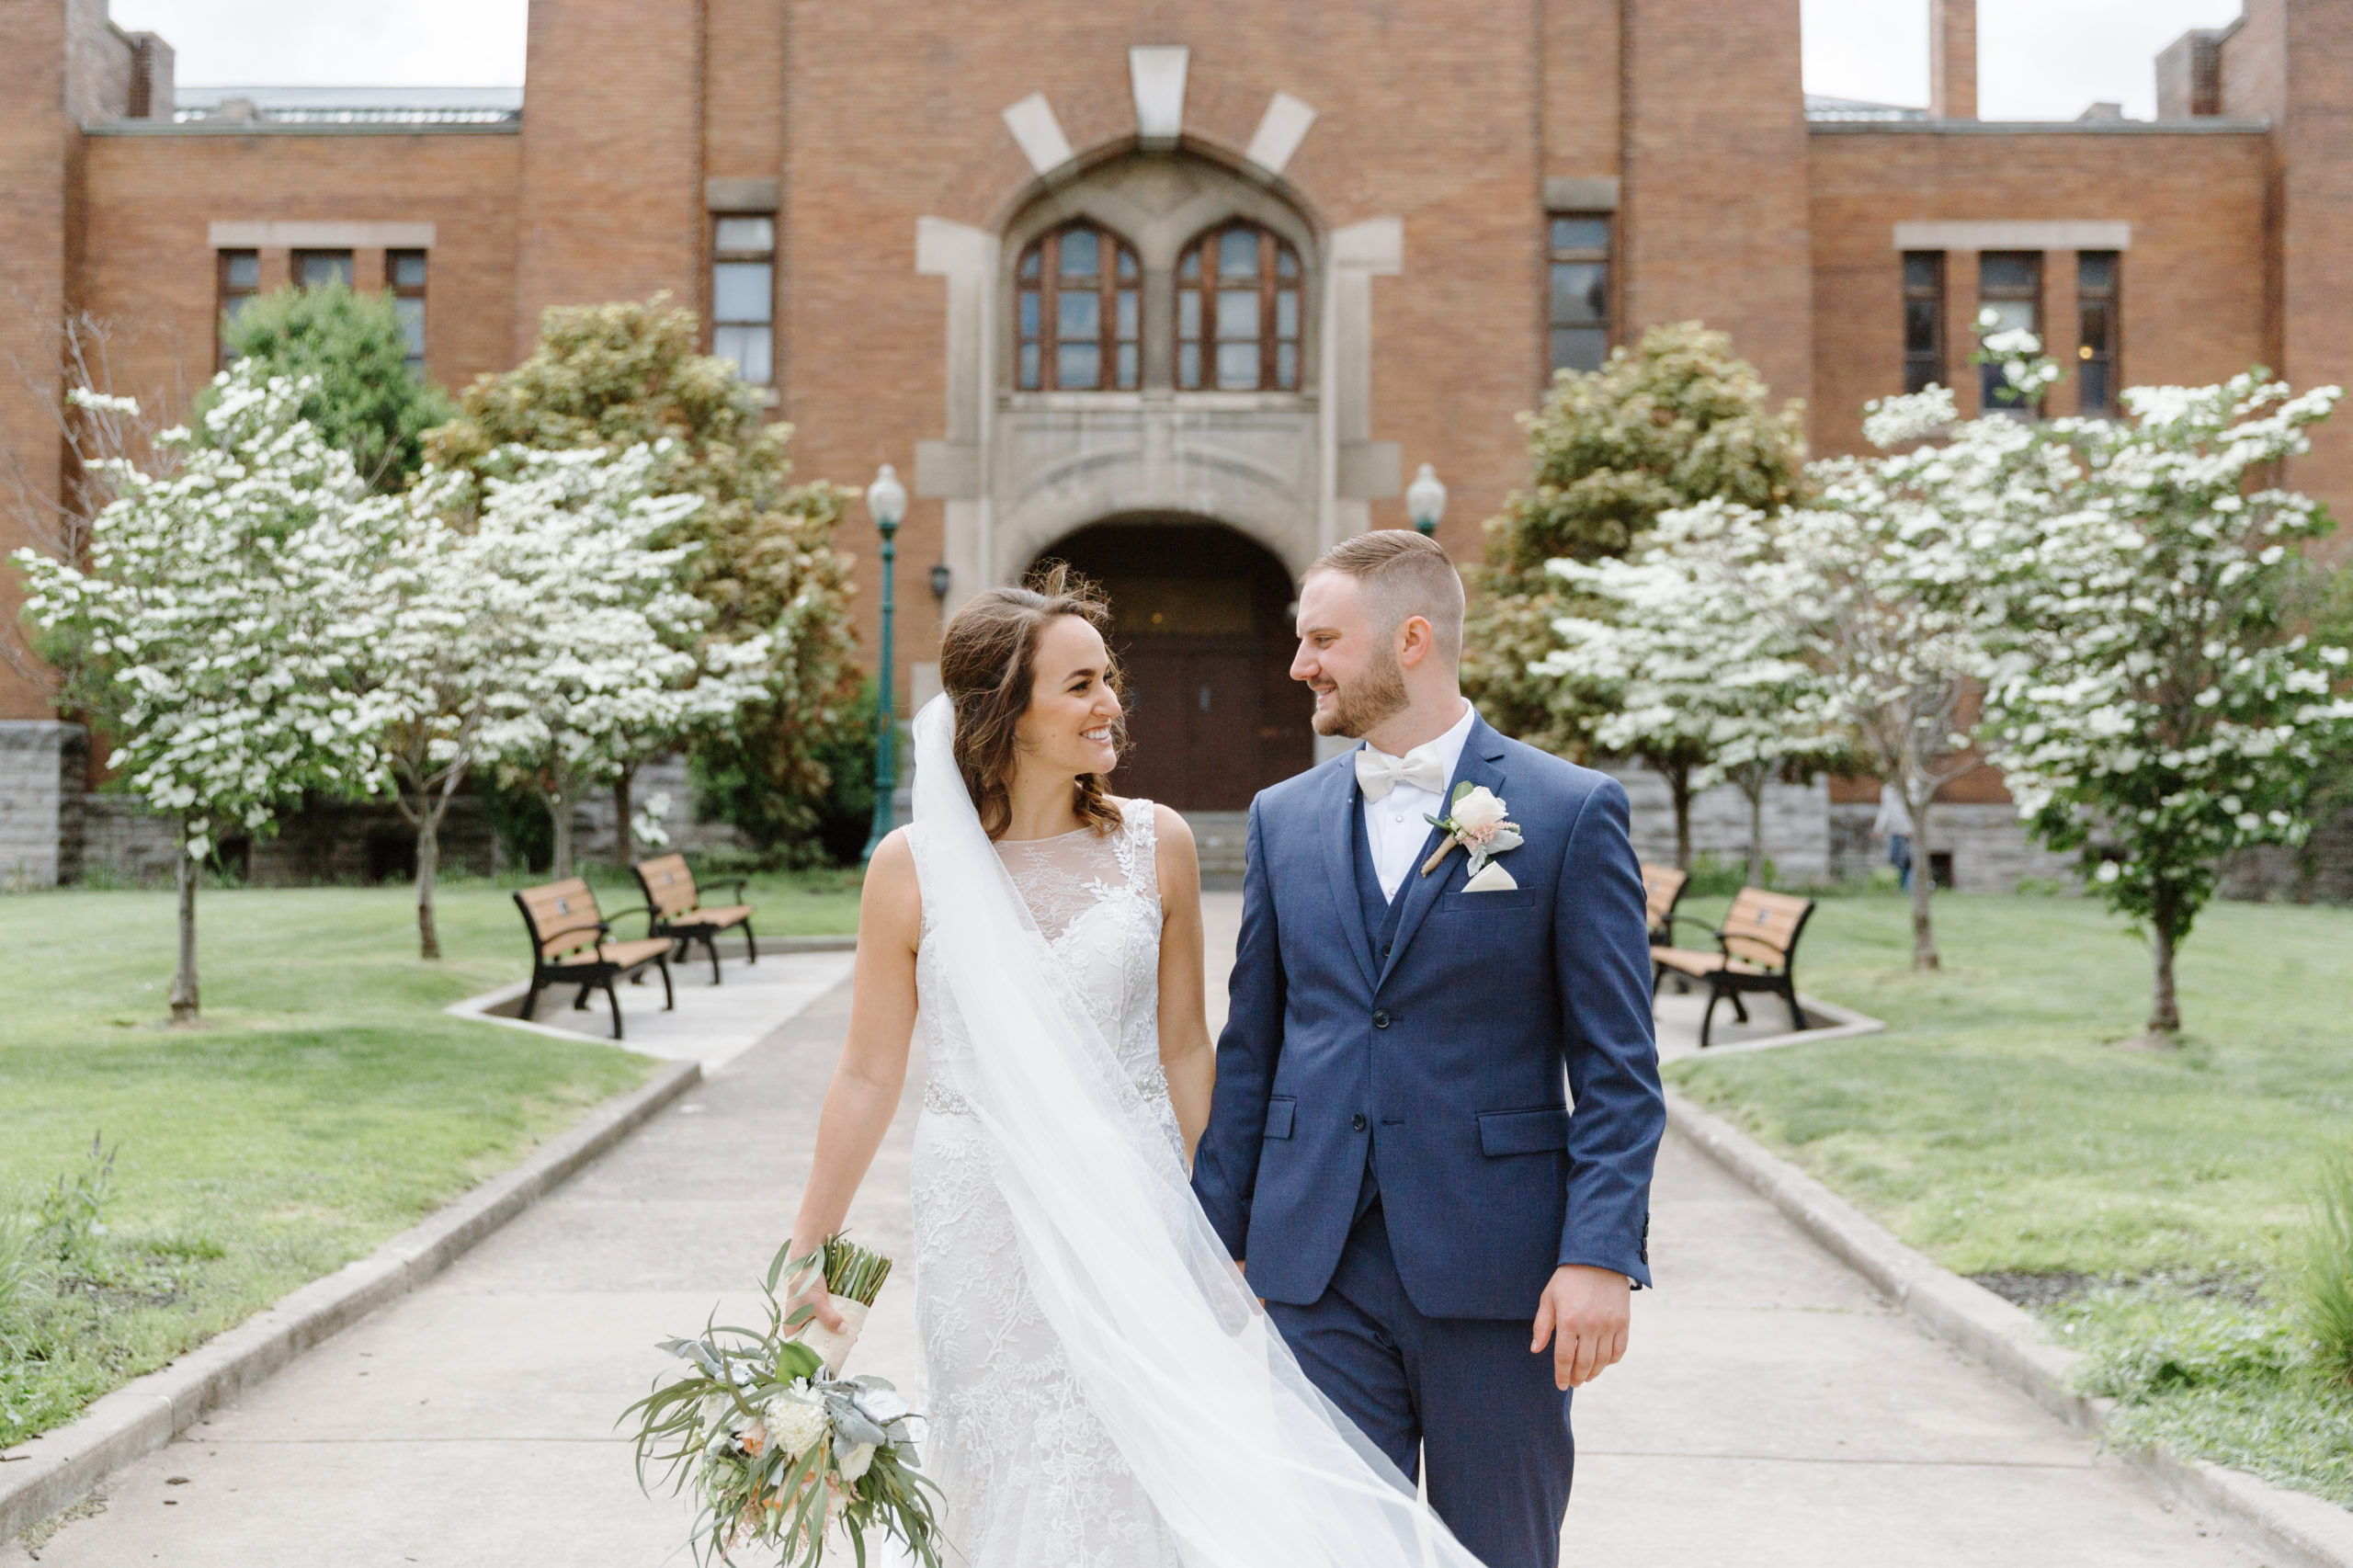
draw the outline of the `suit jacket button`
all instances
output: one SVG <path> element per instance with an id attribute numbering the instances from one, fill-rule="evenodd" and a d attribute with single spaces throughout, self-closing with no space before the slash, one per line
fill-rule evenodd
<path id="1" fill-rule="evenodd" d="M 1366 1131 L 1368 1125 L 1368 1119 L 1361 1112 L 1352 1116 L 1351 1126 L 1352 1130 L 1358 1132 Z"/>
<path id="2" fill-rule="evenodd" d="M 1384 1029 L 1390 1027 L 1391 1017 L 1385 1010 L 1378 1010 L 1373 1014 L 1372 1021 L 1376 1028 Z"/>

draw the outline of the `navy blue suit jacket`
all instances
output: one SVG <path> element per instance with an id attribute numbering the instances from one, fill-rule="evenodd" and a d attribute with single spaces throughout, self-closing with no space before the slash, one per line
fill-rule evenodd
<path id="1" fill-rule="evenodd" d="M 1458 849 L 1430 876 L 1409 874 L 1390 957 L 1377 963 L 1354 870 L 1360 825 L 1352 754 L 1262 791 L 1251 806 L 1243 918 L 1210 1122 L 1198 1149 L 1193 1185 L 1206 1213 L 1261 1297 L 1304 1306 L 1324 1293 L 1347 1238 L 1370 1148 L 1399 1273 L 1415 1307 L 1430 1317 L 1529 1318 L 1554 1267 L 1575 1263 L 1617 1270 L 1645 1286 L 1648 1190 L 1665 1118 L 1654 1041 L 1644 899 L 1624 790 L 1613 779 L 1506 738 L 1475 720 L 1454 776 L 1501 796 L 1526 843 L 1496 859 L 1518 884 L 1513 891 L 1465 893 L 1466 858 Z"/>

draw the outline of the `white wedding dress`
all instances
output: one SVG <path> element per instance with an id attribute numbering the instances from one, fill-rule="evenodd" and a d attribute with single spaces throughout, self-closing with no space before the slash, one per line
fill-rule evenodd
<path id="1" fill-rule="evenodd" d="M 927 1470 L 946 1496 L 942 1524 L 958 1568 L 1479 1568 L 1397 1471 L 1308 1382 L 1193 1198 L 1156 1044 L 1161 910 L 1151 806 L 1131 801 L 1117 832 L 1003 846 L 989 842 L 953 756 L 953 708 L 943 695 L 916 715 L 912 846 L 925 913 L 917 961 L 919 1022 L 931 1065 L 913 1168 Z"/>
<path id="2" fill-rule="evenodd" d="M 1180 1562 L 1173 1539 L 1085 1397 L 1074 1368 L 1029 1288 L 1012 1213 L 993 1168 L 988 1139 L 974 1113 L 974 1045 L 949 995 L 928 901 L 917 961 L 918 1029 L 930 1061 L 912 1170 L 917 1261 L 917 1301 L 929 1435 L 925 1467 L 945 1493 L 945 1534 L 969 1568 L 1175 1568 Z M 1156 881 L 1153 805 L 1126 801 L 1123 825 L 1106 836 L 1086 829 L 1043 841 L 998 843 L 996 852 L 1084 1006 L 1113 1050 L 1119 1080 L 1133 1089 L 1122 1109 L 1181 1151 L 1181 1141 L 1159 1058 L 1157 1015 L 1162 909 Z"/>

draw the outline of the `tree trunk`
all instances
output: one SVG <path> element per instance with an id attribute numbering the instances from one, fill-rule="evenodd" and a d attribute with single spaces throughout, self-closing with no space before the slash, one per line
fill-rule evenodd
<path id="1" fill-rule="evenodd" d="M 2147 1027 L 2151 1036 L 2169 1043 L 2179 1034 L 2181 1027 L 2175 980 L 2175 962 L 2178 915 L 2172 901 L 2160 894 L 2152 920 L 2154 988 L 2152 1013 Z"/>
<path id="2" fill-rule="evenodd" d="M 196 936 L 196 896 L 201 864 L 188 853 L 191 820 L 182 818 L 176 834 L 177 964 L 169 993 L 170 1022 L 176 1027 L 193 1026 L 199 1017 Z"/>
<path id="3" fill-rule="evenodd" d="M 429 792 L 421 802 L 417 817 L 416 851 L 416 901 L 421 959 L 437 960 L 442 958 L 435 922 L 433 898 L 438 869 L 438 811 Z"/>
<path id="4" fill-rule="evenodd" d="M 620 864 L 624 869 L 634 863 L 634 854 L 632 787 L 635 766 L 634 762 L 622 765 L 614 780 L 613 792 L 616 819 L 616 846 Z"/>
<path id="5" fill-rule="evenodd" d="M 542 797 L 551 817 L 552 845 L 551 877 L 552 881 L 564 881 L 573 877 L 573 807 L 569 792 L 560 787 L 546 791 Z"/>
<path id="6" fill-rule="evenodd" d="M 1746 881 L 1750 886 L 1764 887 L 1766 880 L 1766 860 L 1763 830 L 1762 798 L 1770 778 L 1760 768 L 1742 777 L 1742 788 L 1749 807 L 1749 837 Z"/>
<path id="7" fill-rule="evenodd" d="M 1671 763 L 1664 769 L 1670 790 L 1676 829 L 1676 868 L 1688 873 L 1692 860 L 1690 765 L 1680 761 Z"/>
<path id="8" fill-rule="evenodd" d="M 1915 944 L 1913 967 L 1916 972 L 1941 969 L 1932 926 L 1931 905 L 1934 880 L 1928 847 L 1928 833 L 1932 791 L 1916 789 L 1907 778 L 1905 788 L 1912 829 L 1911 908 Z"/>

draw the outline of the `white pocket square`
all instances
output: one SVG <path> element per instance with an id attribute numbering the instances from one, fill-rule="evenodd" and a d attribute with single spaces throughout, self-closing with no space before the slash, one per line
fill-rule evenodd
<path id="1" fill-rule="evenodd" d="M 1511 890 L 1518 885 L 1499 862 L 1490 861 L 1483 869 L 1467 881 L 1462 891 L 1467 893 Z"/>

